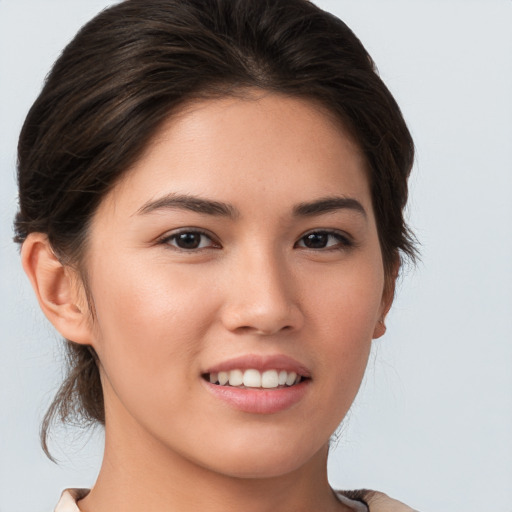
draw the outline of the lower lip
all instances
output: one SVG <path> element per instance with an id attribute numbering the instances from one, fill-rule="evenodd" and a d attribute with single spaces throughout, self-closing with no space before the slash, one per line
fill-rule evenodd
<path id="1" fill-rule="evenodd" d="M 243 412 L 258 414 L 274 414 L 289 409 L 302 400 L 305 395 L 310 384 L 309 379 L 289 387 L 271 389 L 251 388 L 241 388 L 212 384 L 204 380 L 203 382 L 209 392 L 232 407 Z"/>

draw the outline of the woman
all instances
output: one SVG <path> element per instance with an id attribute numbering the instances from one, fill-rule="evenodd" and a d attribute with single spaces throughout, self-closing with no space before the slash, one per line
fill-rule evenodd
<path id="1" fill-rule="evenodd" d="M 21 132 L 19 147 L 19 210 L 15 225 L 23 263 L 44 313 L 67 341 L 70 371 L 45 419 L 42 432 L 45 451 L 48 430 L 55 417 L 105 424 L 104 462 L 93 490 L 66 491 L 57 511 L 156 510 L 368 510 L 372 512 L 411 510 L 381 494 L 369 491 L 334 493 L 327 482 L 326 466 L 329 438 L 346 414 L 360 386 L 372 340 L 383 335 L 402 255 L 414 257 L 414 247 L 402 214 L 407 198 L 407 180 L 413 160 L 413 144 L 399 109 L 360 42 L 341 21 L 304 0 L 265 2 L 258 0 L 127 0 L 101 13 L 80 31 L 57 61 Z"/>

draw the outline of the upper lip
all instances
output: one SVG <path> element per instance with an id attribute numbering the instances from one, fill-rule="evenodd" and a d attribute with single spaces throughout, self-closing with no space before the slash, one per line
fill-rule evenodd
<path id="1" fill-rule="evenodd" d="M 293 358 L 284 354 L 272 355 L 247 354 L 223 361 L 208 368 L 204 373 L 216 373 L 224 371 L 228 371 L 237 369 L 241 370 L 254 369 L 261 372 L 272 369 L 279 370 L 292 371 L 303 377 L 310 378 L 310 371 L 302 364 Z"/>

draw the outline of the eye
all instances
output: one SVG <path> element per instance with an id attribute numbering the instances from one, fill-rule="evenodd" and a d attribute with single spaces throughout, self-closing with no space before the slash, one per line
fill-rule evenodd
<path id="1" fill-rule="evenodd" d="M 169 245 L 180 250 L 190 251 L 209 248 L 218 248 L 220 245 L 213 241 L 212 238 L 203 232 L 195 230 L 184 230 L 167 236 L 161 240 L 161 243 Z"/>
<path id="2" fill-rule="evenodd" d="M 352 244 L 351 240 L 346 236 L 338 232 L 332 231 L 314 231 L 308 233 L 299 239 L 296 246 L 314 250 L 325 249 L 335 249 L 350 247 Z"/>

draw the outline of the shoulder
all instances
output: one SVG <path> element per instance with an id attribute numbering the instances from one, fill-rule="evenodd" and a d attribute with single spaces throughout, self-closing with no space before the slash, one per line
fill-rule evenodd
<path id="1" fill-rule="evenodd" d="M 363 489 L 364 490 L 348 491 L 337 491 L 338 496 L 344 497 L 354 501 L 364 503 L 368 508 L 369 512 L 418 512 L 401 502 L 391 498 L 384 493 Z"/>
<path id="2" fill-rule="evenodd" d="M 62 494 L 60 499 L 54 511 L 55 512 L 80 512 L 80 511 L 77 505 L 77 501 L 84 497 L 89 493 L 89 489 L 66 489 Z"/>
<path id="3" fill-rule="evenodd" d="M 391 498 L 383 493 L 367 490 L 359 490 L 355 491 L 335 491 L 342 502 L 350 502 L 354 505 L 358 503 L 367 505 L 369 512 L 418 512 L 413 509 L 398 501 Z M 89 491 L 88 489 L 68 489 L 63 492 L 54 512 L 80 512 L 76 502 L 87 495 Z"/>

